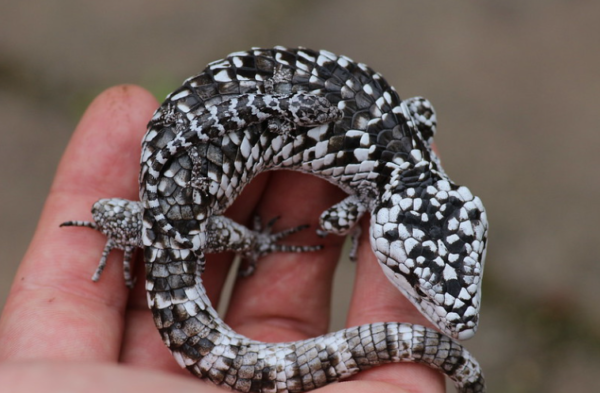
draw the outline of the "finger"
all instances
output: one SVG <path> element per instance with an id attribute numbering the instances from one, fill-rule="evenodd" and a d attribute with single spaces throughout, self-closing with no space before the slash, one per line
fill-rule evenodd
<path id="1" fill-rule="evenodd" d="M 195 380 L 191 380 L 163 373 L 105 363 L 91 362 L 17 362 L 0 365 L 0 386 L 6 387 L 12 393 L 22 393 L 39 392 L 54 393 L 75 392 L 98 393 L 110 392 L 114 393 L 139 391 L 148 393 L 159 392 L 183 392 L 216 393 L 223 392 L 222 388 Z"/>
<path id="2" fill-rule="evenodd" d="M 236 330 L 253 338 L 268 341 L 294 340 L 322 334 L 327 330 L 329 319 L 329 307 L 332 278 L 344 238 L 331 235 L 325 238 L 319 238 L 315 232 L 320 214 L 343 198 L 343 193 L 338 189 L 318 178 L 295 172 L 278 171 L 272 174 L 257 211 L 264 223 L 275 217 L 281 217 L 275 224 L 274 232 L 304 224 L 309 224 L 311 228 L 294 234 L 283 240 L 286 244 L 309 245 L 325 245 L 321 251 L 301 253 L 274 253 L 261 258 L 254 274 L 250 277 L 238 280 L 233 293 L 227 316 L 227 322 Z"/>
<path id="3" fill-rule="evenodd" d="M 409 322 L 432 327 L 431 323 L 389 282 L 382 271 L 370 246 L 369 237 L 369 224 L 367 218 L 363 222 L 363 228 L 358 255 L 358 260 L 355 283 L 347 322 L 347 326 L 354 326 L 377 322 Z M 444 381 L 441 373 L 425 366 L 411 363 L 383 365 L 358 374 L 352 379 L 367 381 L 384 381 L 396 386 L 402 387 L 412 392 L 445 392 Z"/>
<path id="4" fill-rule="evenodd" d="M 370 393 L 374 392 L 381 393 L 414 393 L 414 391 L 401 388 L 391 383 L 375 380 L 362 381 L 356 380 L 351 381 L 343 381 L 340 383 L 336 383 L 328 385 L 318 390 L 318 393 L 345 393 L 349 392 L 356 393 Z"/>
<path id="5" fill-rule="evenodd" d="M 96 267 L 106 240 L 100 233 L 81 228 L 59 228 L 60 223 L 71 219 L 89 220 L 91 204 L 101 197 L 120 197 L 137 199 L 137 178 L 139 169 L 140 141 L 156 103 L 153 97 L 143 89 L 132 86 L 120 86 L 105 91 L 90 106 L 79 123 L 60 164 L 33 240 L 18 271 L 0 322 L 0 359 L 22 359 L 26 358 L 53 359 L 103 360 L 116 359 L 119 352 L 124 310 L 128 293 L 122 277 L 122 252 L 111 253 L 106 270 L 98 283 L 92 283 L 90 278 Z"/>

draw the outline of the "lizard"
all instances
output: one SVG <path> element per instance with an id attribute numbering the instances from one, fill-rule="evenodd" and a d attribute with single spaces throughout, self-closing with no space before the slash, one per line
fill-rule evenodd
<path id="1" fill-rule="evenodd" d="M 480 199 L 449 179 L 431 145 L 438 125 L 432 104 L 421 96 L 403 100 L 381 75 L 364 64 L 324 50 L 276 47 L 237 52 L 209 64 L 200 74 L 189 78 L 164 101 L 154 114 L 142 142 L 139 202 L 115 198 L 98 200 L 92 208 L 93 221 L 67 221 L 62 226 L 86 226 L 102 232 L 109 237 L 93 279 L 98 280 L 112 248 L 124 249 L 124 273 L 127 286 L 134 286 L 129 267 L 135 248 L 143 248 L 146 272 L 146 288 L 156 327 L 178 363 L 197 376 L 242 392 L 298 392 L 312 390 L 377 365 L 393 362 L 419 362 L 438 369 L 450 377 L 461 392 L 485 392 L 484 376 L 477 361 L 457 340 L 469 339 L 477 330 L 488 226 L 486 212 Z M 370 212 L 370 244 L 383 271 L 390 281 L 440 330 L 399 322 L 383 322 L 353 327 L 303 341 L 284 343 L 263 343 L 241 336 L 225 324 L 211 305 L 201 281 L 207 252 L 235 251 L 249 261 L 248 274 L 262 255 L 279 251 L 314 251 L 320 247 L 279 245 L 279 240 L 305 226 L 271 234 L 271 224 L 247 228 L 222 215 L 244 188 L 260 172 L 279 169 L 295 170 L 324 178 L 349 194 L 344 200 L 321 213 L 319 234 L 351 235 L 356 244 L 358 220 Z"/>

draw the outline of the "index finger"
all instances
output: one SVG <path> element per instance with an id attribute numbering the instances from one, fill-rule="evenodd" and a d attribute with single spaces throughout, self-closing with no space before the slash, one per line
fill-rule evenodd
<path id="1" fill-rule="evenodd" d="M 72 219 L 87 220 L 93 202 L 102 197 L 121 197 L 136 200 L 138 192 L 137 179 L 139 168 L 140 143 L 146 124 L 157 104 L 155 100 L 146 90 L 133 86 L 119 86 L 106 91 L 92 103 L 79 123 L 59 166 L 34 237 L 18 271 L 0 322 L 0 360 L 29 358 L 50 359 L 106 360 L 118 358 L 124 321 L 123 316 L 128 294 L 118 261 L 123 256 L 119 253 L 111 253 L 106 270 L 99 283 L 93 284 L 90 279 L 106 241 L 103 235 L 85 230 L 59 229 L 59 223 Z"/>

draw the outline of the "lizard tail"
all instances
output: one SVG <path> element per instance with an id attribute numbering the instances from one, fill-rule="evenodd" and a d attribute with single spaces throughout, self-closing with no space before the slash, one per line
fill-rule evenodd
<path id="1" fill-rule="evenodd" d="M 462 393 L 484 392 L 484 379 L 479 365 L 464 347 L 449 337 L 426 327 L 403 323 L 376 323 L 353 327 L 306 340 L 286 343 L 265 343 L 252 340 L 235 332 L 221 320 L 212 306 L 201 283 L 200 274 L 204 265 L 204 256 L 187 250 L 169 250 L 146 247 L 145 252 L 149 306 L 153 312 L 155 324 L 179 364 L 200 378 L 243 392 L 293 392 L 308 391 L 351 376 L 358 372 L 378 365 L 395 362 L 418 362 L 440 370 L 450 377 Z"/>

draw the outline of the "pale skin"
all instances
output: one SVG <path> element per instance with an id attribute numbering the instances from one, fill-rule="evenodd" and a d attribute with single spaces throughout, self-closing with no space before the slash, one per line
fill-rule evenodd
<path id="1" fill-rule="evenodd" d="M 0 385 L 14 393 L 35 391 L 56 392 L 222 392 L 220 388 L 199 380 L 180 369 L 161 340 L 154 326 L 143 288 L 143 263 L 138 255 L 135 271 L 139 281 L 132 291 L 125 286 L 122 274 L 122 251 L 113 251 L 100 281 L 94 284 L 91 279 L 106 239 L 101 234 L 83 228 L 59 228 L 60 223 L 70 220 L 91 220 L 90 207 L 97 199 L 109 197 L 137 199 L 140 144 L 147 123 L 158 104 L 148 92 L 136 86 L 119 86 L 103 92 L 89 107 L 81 120 L 61 161 L 33 239 L 17 273 L 0 321 Z M 317 336 L 326 332 L 329 321 L 331 281 L 342 243 L 339 237 L 318 238 L 314 231 L 320 213 L 343 198 L 343 193 L 323 180 L 293 172 L 270 172 L 255 179 L 226 214 L 240 223 L 251 223 L 253 213 L 257 213 L 265 220 L 281 215 L 275 230 L 307 223 L 312 227 L 285 240 L 291 244 L 324 244 L 324 250 L 302 254 L 271 254 L 261 259 L 253 276 L 237 281 L 225 320 L 237 332 L 262 341 L 288 341 Z M 364 227 L 357 265 L 357 274 L 346 326 L 383 321 L 413 322 L 430 326 L 423 316 L 389 283 L 381 271 L 370 248 Z M 424 366 L 412 364 L 396 364 L 382 366 L 363 372 L 344 382 L 330 385 L 315 391 L 321 393 L 347 392 L 440 393 L 445 391 L 442 375 Z M 210 255 L 203 280 L 213 304 L 218 304 L 220 290 L 234 255 L 226 254 Z"/>

